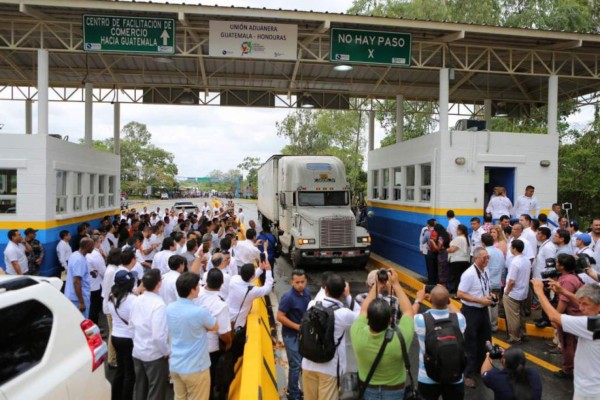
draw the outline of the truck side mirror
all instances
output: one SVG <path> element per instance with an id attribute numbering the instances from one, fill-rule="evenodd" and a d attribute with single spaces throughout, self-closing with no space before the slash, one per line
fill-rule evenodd
<path id="1" fill-rule="evenodd" d="M 281 192 L 279 195 L 279 201 L 280 205 L 284 210 L 286 207 L 286 198 L 285 193 Z"/>

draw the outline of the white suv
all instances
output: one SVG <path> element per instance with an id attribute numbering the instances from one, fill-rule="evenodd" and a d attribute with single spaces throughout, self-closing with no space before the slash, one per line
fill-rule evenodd
<path id="1" fill-rule="evenodd" d="M 103 364 L 107 351 L 106 343 L 102 340 L 99 329 L 92 321 L 84 319 L 82 315 L 60 291 L 63 282 L 56 278 L 46 278 L 0 275 L 0 399 L 110 399 L 110 384 L 106 379 Z"/>

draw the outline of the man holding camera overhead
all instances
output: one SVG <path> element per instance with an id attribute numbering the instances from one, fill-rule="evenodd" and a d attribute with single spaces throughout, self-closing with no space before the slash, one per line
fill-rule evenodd
<path id="1" fill-rule="evenodd" d="M 558 282 L 550 282 L 550 288 L 558 294 L 567 298 L 577 304 L 583 316 L 574 316 L 562 314 L 554 308 L 544 294 L 544 283 L 538 279 L 532 279 L 534 291 L 538 296 L 542 307 L 553 323 L 562 327 L 565 332 L 575 335 L 578 339 L 574 362 L 574 400 L 600 400 L 600 375 L 598 371 L 600 367 L 600 340 L 594 340 L 600 338 L 600 330 L 598 316 L 600 312 L 600 286 L 587 284 L 578 289 L 576 294 L 564 289 Z"/>
<path id="2" fill-rule="evenodd" d="M 507 327 L 509 338 L 508 343 L 513 344 L 520 344 L 524 338 L 525 326 L 525 317 L 523 313 L 523 305 L 528 296 L 529 286 L 529 280 L 531 272 L 531 264 L 528 259 L 523 256 L 524 244 L 522 240 L 516 239 L 511 242 L 511 252 L 513 257 L 508 267 L 508 271 L 504 293 L 503 302 L 506 315 Z"/>
<path id="3" fill-rule="evenodd" d="M 491 327 L 489 315 L 489 306 L 497 306 L 497 298 L 491 294 L 490 281 L 485 269 L 489 259 L 487 251 L 481 247 L 476 247 L 473 252 L 473 265 L 466 270 L 461 277 L 457 293 L 463 305 L 462 312 L 466 320 L 467 324 L 464 334 L 465 342 L 465 349 L 467 356 L 467 363 L 464 382 L 466 387 L 475 388 L 476 384 L 473 378 L 480 369 L 485 357 L 486 351 L 485 342 L 491 339 Z"/>

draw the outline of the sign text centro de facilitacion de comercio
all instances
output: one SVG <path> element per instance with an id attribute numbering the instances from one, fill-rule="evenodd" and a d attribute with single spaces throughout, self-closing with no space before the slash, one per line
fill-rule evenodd
<path id="1" fill-rule="evenodd" d="M 331 38 L 330 61 L 334 62 L 351 63 L 379 64 L 409 67 L 411 64 L 411 35 L 407 33 L 359 30 L 351 29 L 331 28 Z"/>
<path id="2" fill-rule="evenodd" d="M 111 52 L 142 53 L 170 55 L 175 53 L 175 20 L 166 18 L 110 16 L 100 15 L 83 15 L 83 51 L 98 52 Z"/>
<path id="3" fill-rule="evenodd" d="M 211 21 L 209 23 L 209 57 L 225 57 L 259 59 L 297 60 L 297 40 L 298 30 L 297 25 L 262 22 L 236 21 Z"/>

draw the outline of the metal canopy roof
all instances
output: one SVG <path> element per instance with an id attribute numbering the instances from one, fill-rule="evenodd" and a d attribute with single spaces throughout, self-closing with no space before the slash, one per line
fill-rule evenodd
<path id="1" fill-rule="evenodd" d="M 454 69 L 454 78 L 450 82 L 450 102 L 455 103 L 481 103 L 485 97 L 505 102 L 546 104 L 548 75 L 559 75 L 559 99 L 578 98 L 582 102 L 596 101 L 593 94 L 600 91 L 600 35 L 507 28 L 466 24 L 324 13 L 228 7 L 86 0 L 73 1 L 53 0 L 0 0 L 0 99 L 30 99 L 35 97 L 37 48 L 50 50 L 50 85 L 58 99 L 83 101 L 83 81 L 91 82 L 97 90 L 95 101 L 142 102 L 150 93 L 168 103 L 177 103 L 183 94 L 192 94 L 195 103 L 212 104 L 224 90 L 239 95 L 240 91 L 256 90 L 270 93 L 277 97 L 277 106 L 295 107 L 297 95 L 307 92 L 380 100 L 391 99 L 400 94 L 409 100 L 435 100 L 438 96 L 439 68 Z M 171 63 L 164 63 L 150 55 L 84 53 L 82 49 L 82 18 L 84 14 L 163 17 L 176 19 L 176 53 Z M 292 61 L 208 57 L 208 25 L 210 20 L 263 21 L 296 24 L 298 28 L 298 60 Z M 412 64 L 411 68 L 357 65 L 349 72 L 336 72 L 329 60 L 329 36 L 331 27 L 354 28 L 412 33 Z"/>

